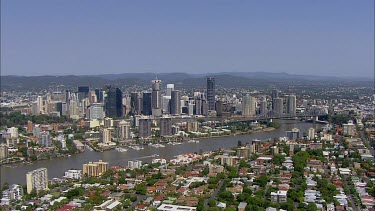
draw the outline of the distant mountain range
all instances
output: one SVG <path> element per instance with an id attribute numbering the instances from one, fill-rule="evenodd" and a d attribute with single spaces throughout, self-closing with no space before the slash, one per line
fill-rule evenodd
<path id="1" fill-rule="evenodd" d="M 106 84 L 111 84 L 119 87 L 136 85 L 143 86 L 150 85 L 150 81 L 156 79 L 162 80 L 163 84 L 170 83 L 174 83 L 178 86 L 184 88 L 205 88 L 206 80 L 207 76 L 215 77 L 217 86 L 228 88 L 254 88 L 275 86 L 280 88 L 292 85 L 301 85 L 324 86 L 343 83 L 350 84 L 354 84 L 366 86 L 373 86 L 373 78 L 360 78 L 338 77 L 317 76 L 305 75 L 296 75 L 284 73 L 250 72 L 224 72 L 220 73 L 200 74 L 178 73 L 133 73 L 111 74 L 89 75 L 45 76 L 14 76 L 10 75 L 1 77 L 1 88 L 4 90 L 39 90 L 63 85 L 68 88 L 71 87 L 73 88 L 82 85 L 87 85 L 93 88 L 104 86 Z"/>

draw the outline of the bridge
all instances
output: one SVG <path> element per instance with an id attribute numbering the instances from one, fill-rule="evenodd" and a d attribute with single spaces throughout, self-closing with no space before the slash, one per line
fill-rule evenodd
<path id="1" fill-rule="evenodd" d="M 318 121 L 319 116 L 323 116 L 327 115 L 327 114 L 323 108 L 315 107 L 313 107 L 308 110 L 304 112 L 300 113 L 291 114 L 279 113 L 273 110 L 270 110 L 262 114 L 260 114 L 253 116 L 243 116 L 239 115 L 226 117 L 197 117 L 193 116 L 185 117 L 173 117 L 173 122 L 190 121 L 201 119 L 202 119 L 206 121 L 220 121 L 220 122 L 224 121 L 229 123 L 230 122 L 240 122 L 253 121 L 266 120 L 271 121 L 274 119 L 283 119 L 304 118 L 313 118 L 313 120 Z"/>

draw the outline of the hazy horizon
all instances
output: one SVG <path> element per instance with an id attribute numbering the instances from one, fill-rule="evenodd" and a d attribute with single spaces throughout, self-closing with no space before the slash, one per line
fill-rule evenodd
<path id="1" fill-rule="evenodd" d="M 135 73 L 174 73 L 211 74 L 227 72 L 250 72 L 283 73 L 298 75 L 374 78 L 374 1 L 370 0 L 357 1 L 343 0 L 321 1 L 275 0 L 267 1 L 178 1 L 109 1 L 91 0 L 75 1 L 71 0 L 61 1 L 36 0 L 31 1 L 3 0 L 1 7 L 1 75 L 35 76 L 48 75 L 89 75 Z"/>

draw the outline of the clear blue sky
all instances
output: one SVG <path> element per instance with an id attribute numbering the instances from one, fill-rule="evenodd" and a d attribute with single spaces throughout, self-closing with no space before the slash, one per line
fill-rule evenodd
<path id="1" fill-rule="evenodd" d="M 374 0 L 210 0 L 128 0 L 2 0 L 1 14 L 2 18 L 1 67 L 2 75 L 50 75 L 119 73 L 130 72 L 185 72 L 194 73 L 244 71 L 285 72 L 295 74 L 354 76 L 373 76 L 374 68 Z"/>

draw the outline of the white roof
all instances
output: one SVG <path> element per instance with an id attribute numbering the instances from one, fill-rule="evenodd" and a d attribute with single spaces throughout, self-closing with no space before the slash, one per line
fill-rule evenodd
<path id="1" fill-rule="evenodd" d="M 175 205 L 165 204 L 160 205 L 157 209 L 157 210 L 170 211 L 195 211 L 196 209 L 196 207 L 183 206 Z"/>

